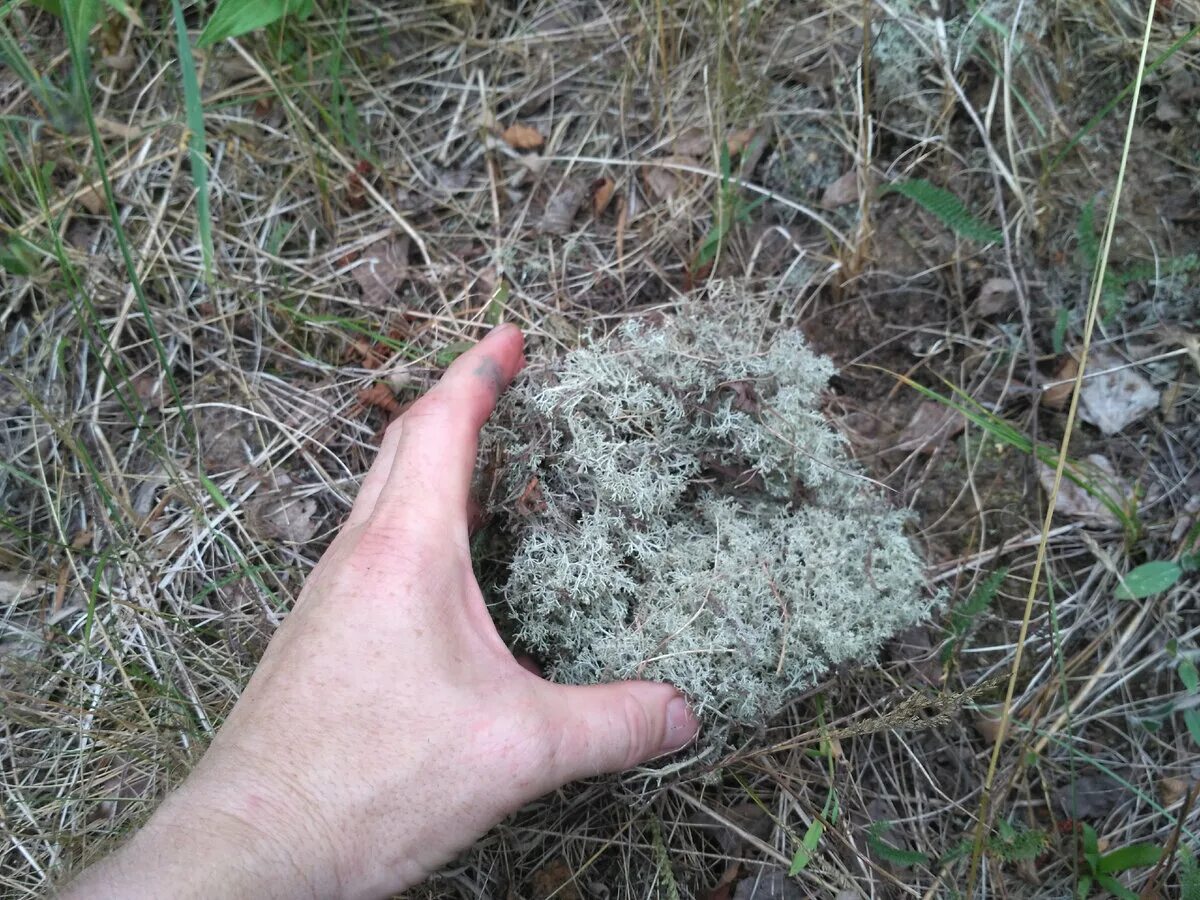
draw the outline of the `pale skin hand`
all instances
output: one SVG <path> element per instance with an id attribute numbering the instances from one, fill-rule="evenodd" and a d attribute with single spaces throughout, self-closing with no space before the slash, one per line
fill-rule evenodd
<path id="1" fill-rule="evenodd" d="M 453 364 L 439 384 L 390 427 L 344 527 L 314 570 L 231 714 L 196 769 L 132 840 L 64 890 L 70 898 L 214 897 L 380 897 L 417 883 L 522 804 L 579 777 L 620 770 L 687 745 L 698 728 L 682 697 L 669 685 L 635 681 L 587 688 L 547 683 L 514 660 L 491 621 L 471 568 L 468 539 L 468 502 L 479 429 L 523 362 L 520 330 L 503 325 Z"/>

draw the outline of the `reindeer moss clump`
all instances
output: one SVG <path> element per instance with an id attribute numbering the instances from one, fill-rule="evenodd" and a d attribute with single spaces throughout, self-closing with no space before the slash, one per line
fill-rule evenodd
<path id="1" fill-rule="evenodd" d="M 483 440 L 483 454 L 493 464 L 492 503 L 516 540 L 506 580 L 498 587 L 520 644 L 540 656 L 552 680 L 580 684 L 631 678 L 672 681 L 710 722 L 748 726 L 763 722 L 835 664 L 869 658 L 886 638 L 923 618 L 929 610 L 918 559 L 903 532 L 905 517 L 861 474 L 818 409 L 818 398 L 833 371 L 830 361 L 809 351 L 799 333 L 781 333 L 763 347 L 728 321 L 681 318 L 662 325 L 635 322 L 546 366 L 533 366 L 508 394 Z"/>

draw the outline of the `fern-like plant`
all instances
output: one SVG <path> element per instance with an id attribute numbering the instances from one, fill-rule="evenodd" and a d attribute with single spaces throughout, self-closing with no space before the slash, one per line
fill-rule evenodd
<path id="1" fill-rule="evenodd" d="M 880 194 L 897 193 L 912 200 L 961 237 L 984 243 L 999 243 L 1004 239 L 999 230 L 985 223 L 971 213 L 957 196 L 945 189 L 936 186 L 924 179 L 913 179 L 888 184 L 881 189 Z"/>

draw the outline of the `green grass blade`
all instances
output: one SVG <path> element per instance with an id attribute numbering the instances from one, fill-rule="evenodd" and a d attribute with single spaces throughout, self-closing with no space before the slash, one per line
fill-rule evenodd
<path id="1" fill-rule="evenodd" d="M 196 208 L 197 224 L 201 243 L 204 275 L 207 281 L 211 281 L 213 266 L 214 250 L 209 195 L 209 173 L 207 156 L 203 105 L 191 46 L 180 0 L 171 0 L 178 47 L 178 53 L 188 132 L 189 158 L 193 181 L 196 191 Z"/>
<path id="2" fill-rule="evenodd" d="M 94 14 L 95 2 L 87 0 L 64 3 L 64 19 L 73 66 L 73 77 L 81 99 L 83 114 L 93 151 L 104 198 L 124 267 L 127 274 L 152 347 L 175 406 L 187 422 L 183 400 L 165 347 L 154 323 L 154 317 L 133 255 L 133 251 L 124 228 L 109 174 L 105 149 L 88 96 L 88 87 L 90 76 L 90 56 L 86 45 L 88 16 Z M 191 445 L 196 446 L 196 437 L 190 425 L 185 424 L 185 433 Z"/>

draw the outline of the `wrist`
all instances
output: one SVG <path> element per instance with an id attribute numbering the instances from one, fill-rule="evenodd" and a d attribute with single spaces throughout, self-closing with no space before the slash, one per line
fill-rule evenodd
<path id="1" fill-rule="evenodd" d="M 221 785 L 209 791 L 204 779 L 192 779 L 166 799 L 150 819 L 122 848 L 88 871 L 65 891 L 64 897 L 109 898 L 206 898 L 211 896 L 269 898 L 339 897 L 345 895 L 331 849 L 322 847 L 315 830 L 304 831 L 310 824 L 296 817 L 291 799 L 258 786 Z"/>

